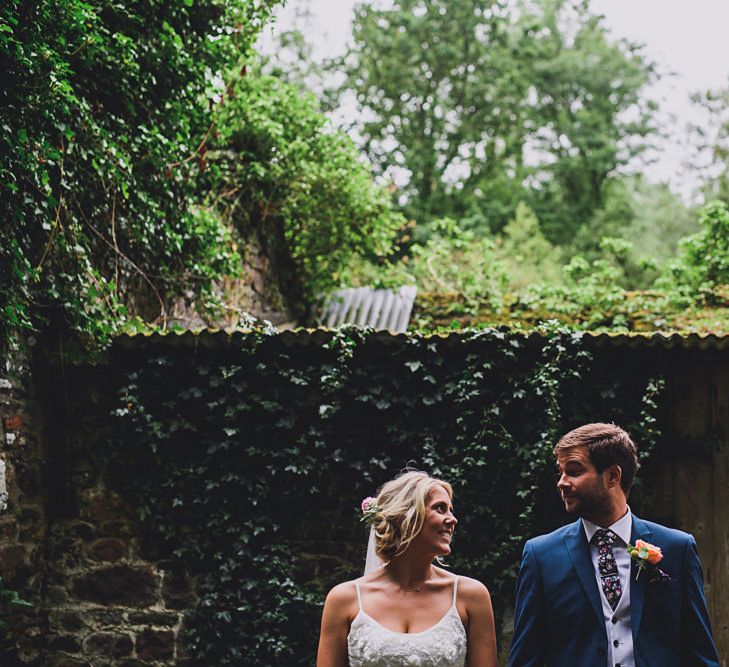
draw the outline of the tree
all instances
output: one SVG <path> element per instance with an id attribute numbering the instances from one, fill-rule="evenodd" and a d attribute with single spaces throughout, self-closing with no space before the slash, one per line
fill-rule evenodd
<path id="1" fill-rule="evenodd" d="M 696 94 L 692 98 L 694 102 L 702 107 L 707 116 L 707 122 L 700 125 L 692 125 L 689 129 L 694 139 L 696 151 L 689 168 L 700 176 L 702 194 L 706 200 L 716 199 L 729 203 L 729 85 L 725 88 Z"/>
<path id="2" fill-rule="evenodd" d="M 358 128 L 364 149 L 381 173 L 401 178 L 405 213 L 422 221 L 443 215 L 470 219 L 472 225 L 498 231 L 513 217 L 518 201 L 525 201 L 536 213 L 551 241 L 566 242 L 603 202 L 605 184 L 618 169 L 643 149 L 643 139 L 650 131 L 651 106 L 641 101 L 640 94 L 652 71 L 632 44 L 609 41 L 599 18 L 590 13 L 588 3 L 563 0 L 535 0 L 518 4 L 489 0 L 454 2 L 447 0 L 397 0 L 389 10 L 366 4 L 358 5 L 354 21 L 352 47 L 343 62 L 347 78 L 342 90 L 354 91 L 363 118 Z M 633 121 L 624 120 L 627 110 L 633 111 Z"/>
<path id="3" fill-rule="evenodd" d="M 590 13 L 588 0 L 573 3 L 562 0 L 544 0 L 530 3 L 519 22 L 536 55 L 531 69 L 532 95 L 529 141 L 531 146 L 546 157 L 533 169 L 534 197 L 531 201 L 548 237 L 557 243 L 565 243 L 603 207 L 610 179 L 624 166 L 645 150 L 648 136 L 655 130 L 652 120 L 655 104 L 642 98 L 642 92 L 653 76 L 653 67 L 643 59 L 639 47 L 626 41 L 610 42 L 601 23 L 601 18 Z"/>
<path id="4" fill-rule="evenodd" d="M 424 221 L 450 212 L 460 216 L 467 211 L 468 197 L 478 186 L 503 173 L 508 165 L 519 170 L 523 111 L 518 107 L 526 92 L 526 83 L 509 63 L 512 54 L 509 42 L 508 15 L 502 4 L 493 0 L 477 0 L 466 2 L 400 0 L 390 9 L 378 9 L 368 4 L 357 5 L 353 26 L 353 45 L 344 62 L 347 79 L 343 88 L 354 91 L 363 119 L 358 131 L 363 137 L 363 149 L 381 173 L 391 176 L 406 173 L 407 179 L 402 188 L 407 214 Z"/>

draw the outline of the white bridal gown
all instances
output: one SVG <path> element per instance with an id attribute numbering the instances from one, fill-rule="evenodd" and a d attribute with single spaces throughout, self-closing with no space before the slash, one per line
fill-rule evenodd
<path id="1" fill-rule="evenodd" d="M 355 582 L 360 610 L 352 623 L 348 637 L 349 667 L 394 667 L 407 666 L 442 667 L 465 667 L 467 643 L 466 633 L 456 607 L 458 577 L 454 576 L 453 605 L 436 624 L 421 632 L 415 633 L 403 633 L 390 630 L 384 627 L 371 617 L 363 610 L 361 593 L 359 584 Z"/>

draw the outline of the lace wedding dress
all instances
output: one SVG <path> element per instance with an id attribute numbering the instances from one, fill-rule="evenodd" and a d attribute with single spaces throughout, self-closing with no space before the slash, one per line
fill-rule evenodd
<path id="1" fill-rule="evenodd" d="M 349 667 L 390 667 L 411 666 L 444 667 L 464 667 L 466 659 L 467 639 L 465 630 L 456 607 L 458 576 L 454 577 L 453 605 L 436 624 L 421 632 L 415 633 L 403 633 L 390 630 L 381 625 L 363 610 L 361 593 L 359 584 L 355 582 L 360 610 L 352 623 L 348 637 Z"/>

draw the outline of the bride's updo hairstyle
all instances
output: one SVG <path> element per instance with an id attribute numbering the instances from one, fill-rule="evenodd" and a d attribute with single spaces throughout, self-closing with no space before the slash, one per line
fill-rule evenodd
<path id="1" fill-rule="evenodd" d="M 432 477 L 425 472 L 408 470 L 382 486 L 376 500 L 377 512 L 372 525 L 375 532 L 375 551 L 380 560 L 387 562 L 397 555 L 403 553 L 422 528 L 425 516 L 425 503 L 430 491 L 439 486 L 445 489 L 451 499 L 453 495 L 452 488 L 449 483 Z"/>

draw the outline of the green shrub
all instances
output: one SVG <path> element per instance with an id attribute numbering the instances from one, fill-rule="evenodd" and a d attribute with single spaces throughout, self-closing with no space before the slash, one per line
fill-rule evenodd
<path id="1" fill-rule="evenodd" d="M 213 79 L 239 59 L 250 58 L 249 48 L 275 0 L 236 0 L 222 4 L 216 0 L 126 3 L 43 0 L 31 3 L 10 0 L 0 8 L 0 63 L 4 80 L 0 92 L 0 193 L 4 204 L 0 240 L 0 336 L 7 343 L 11 330 L 44 328 L 56 334 L 69 331 L 89 345 L 103 341 L 118 330 L 131 308 L 148 320 L 164 321 L 166 296 L 187 289 L 204 290 L 214 275 L 231 268 L 232 250 L 218 241 L 225 232 L 215 218 L 199 215 L 199 174 L 204 165 L 205 138 L 212 119 Z"/>
<path id="2" fill-rule="evenodd" d="M 403 222 L 402 217 L 393 211 L 389 193 L 374 184 L 369 165 L 362 161 L 354 144 L 344 133 L 335 129 L 319 109 L 316 99 L 299 88 L 270 76 L 255 75 L 247 72 L 232 75 L 229 99 L 222 107 L 218 123 L 219 135 L 210 158 L 211 167 L 219 172 L 217 204 L 245 238 L 256 231 L 281 269 L 295 308 L 301 309 L 315 301 L 339 282 L 341 273 L 355 255 L 378 256 L 389 251 L 395 231 Z"/>

